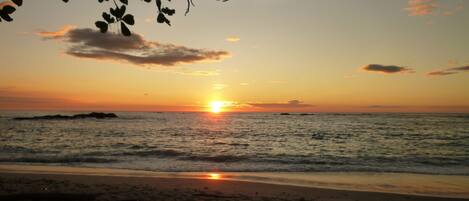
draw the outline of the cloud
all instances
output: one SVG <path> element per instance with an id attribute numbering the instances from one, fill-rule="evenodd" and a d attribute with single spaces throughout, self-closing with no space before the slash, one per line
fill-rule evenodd
<path id="1" fill-rule="evenodd" d="M 235 36 L 229 36 L 231 37 L 227 37 L 226 40 L 228 42 L 235 43 L 240 41 L 241 39 L 239 37 Z"/>
<path id="2" fill-rule="evenodd" d="M 374 108 L 378 109 L 385 108 L 401 108 L 404 106 L 390 105 L 369 105 L 368 108 Z"/>
<path id="3" fill-rule="evenodd" d="M 213 84 L 213 89 L 216 90 L 222 90 L 226 88 L 228 86 L 224 84 Z"/>
<path id="4" fill-rule="evenodd" d="M 16 6 L 13 2 L 9 1 L 2 1 L 4 2 L 0 2 L 0 9 L 1 9 L 5 6 L 9 5 L 12 6 Z"/>
<path id="5" fill-rule="evenodd" d="M 463 72 L 468 72 L 469 70 L 469 66 L 463 66 L 461 67 L 457 67 L 449 68 L 441 70 L 438 70 L 427 73 L 427 75 L 432 76 L 443 76 L 457 74 Z"/>
<path id="6" fill-rule="evenodd" d="M 195 70 L 183 69 L 179 71 L 175 71 L 176 73 L 184 75 L 199 76 L 208 76 L 206 77 L 214 76 L 218 76 L 220 74 L 218 70 Z"/>
<path id="7" fill-rule="evenodd" d="M 436 2 L 436 0 L 409 0 L 407 9 L 405 10 L 408 10 L 410 16 L 420 16 L 429 15 L 431 14 L 437 9 L 438 5 Z"/>
<path id="8" fill-rule="evenodd" d="M 464 9 L 462 2 L 456 2 L 456 3 L 449 1 L 426 0 L 409 0 L 408 2 L 408 6 L 406 9 L 409 13 L 410 16 L 425 16 L 429 15 L 448 16 L 452 15 Z"/>
<path id="9" fill-rule="evenodd" d="M 314 106 L 309 104 L 305 104 L 298 100 L 292 100 L 285 103 L 249 103 L 248 105 L 255 107 L 271 109 L 286 108 L 303 108 L 314 107 Z"/>
<path id="10" fill-rule="evenodd" d="M 72 25 L 66 25 L 62 27 L 57 31 L 50 32 L 48 31 L 41 31 L 36 34 L 46 39 L 57 39 L 63 37 L 72 30 L 76 28 L 76 26 Z"/>
<path id="11" fill-rule="evenodd" d="M 119 34 L 113 33 L 103 34 L 96 30 L 86 28 L 82 29 L 74 28 L 70 26 L 66 26 L 55 32 L 39 32 L 38 35 L 45 39 L 49 39 L 60 40 L 71 45 L 67 49 L 66 54 L 79 58 L 125 62 L 140 66 L 150 67 L 159 66 L 173 66 L 181 64 L 189 64 L 199 62 L 214 61 L 218 61 L 230 55 L 227 51 L 219 51 L 191 48 L 169 44 L 163 44 L 158 42 L 145 40 L 141 35 L 135 34 L 129 37 L 124 37 Z"/>
<path id="12" fill-rule="evenodd" d="M 387 65 L 373 64 L 369 64 L 361 68 L 362 70 L 370 72 L 376 72 L 388 74 L 403 73 L 413 73 L 415 72 L 411 69 L 406 67 L 397 66 L 393 65 Z"/>

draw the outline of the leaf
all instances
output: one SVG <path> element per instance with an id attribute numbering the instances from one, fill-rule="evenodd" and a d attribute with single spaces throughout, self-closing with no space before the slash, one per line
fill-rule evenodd
<path id="1" fill-rule="evenodd" d="M 118 7 L 114 8 L 111 7 L 110 9 L 110 13 L 114 16 L 117 17 L 119 10 L 118 12 L 119 8 Z"/>
<path id="2" fill-rule="evenodd" d="M 121 31 L 124 36 L 131 36 L 131 32 L 130 31 L 127 27 L 122 21 L 121 23 Z"/>
<path id="3" fill-rule="evenodd" d="M 157 22 L 160 23 L 165 23 L 169 25 L 170 26 L 171 26 L 170 22 L 163 13 L 159 13 L 157 18 Z"/>
<path id="4" fill-rule="evenodd" d="M 16 8 L 12 6 L 8 5 L 7 5 L 2 8 L 4 9 L 2 9 L 5 14 L 10 14 L 16 11 Z"/>
<path id="5" fill-rule="evenodd" d="M 134 16 L 130 14 L 128 14 L 124 16 L 122 20 L 127 24 L 130 25 L 134 25 L 135 23 Z"/>
<path id="6" fill-rule="evenodd" d="M 108 23 L 114 23 L 115 21 L 115 20 L 112 16 L 105 12 L 103 12 L 102 16 L 106 21 Z"/>
<path id="7" fill-rule="evenodd" d="M 22 6 L 23 2 L 23 0 L 12 0 L 12 2 L 16 4 L 18 6 Z"/>
<path id="8" fill-rule="evenodd" d="M 128 5 L 128 0 L 120 0 L 120 2 L 126 5 Z"/>
<path id="9" fill-rule="evenodd" d="M 175 15 L 175 9 L 171 9 L 167 7 L 166 7 L 161 10 L 161 11 L 166 14 L 172 16 L 174 13 Z"/>
<path id="10" fill-rule="evenodd" d="M 118 19 L 122 18 L 126 11 L 126 6 L 122 5 L 121 7 L 117 9 L 116 18 L 118 18 Z"/>
<path id="11" fill-rule="evenodd" d="M 13 19 L 9 16 L 10 15 L 4 12 L 2 11 L 4 10 L 0 10 L 0 17 L 6 21 L 9 22 L 13 21 Z"/>
<path id="12" fill-rule="evenodd" d="M 98 27 L 100 29 L 101 33 L 106 33 L 108 29 L 108 24 L 106 22 L 102 21 L 96 21 L 95 23 L 96 27 Z"/>

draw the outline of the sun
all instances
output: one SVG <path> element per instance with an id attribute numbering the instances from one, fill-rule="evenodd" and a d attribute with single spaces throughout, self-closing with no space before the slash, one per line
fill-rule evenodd
<path id="1" fill-rule="evenodd" d="M 222 176 L 220 175 L 222 174 L 215 173 L 211 173 L 209 174 L 208 175 L 208 179 L 215 180 L 220 180 Z"/>
<path id="2" fill-rule="evenodd" d="M 224 103 L 221 101 L 212 101 L 210 104 L 210 108 L 212 113 L 218 113 L 222 112 L 223 106 L 224 108 Z"/>

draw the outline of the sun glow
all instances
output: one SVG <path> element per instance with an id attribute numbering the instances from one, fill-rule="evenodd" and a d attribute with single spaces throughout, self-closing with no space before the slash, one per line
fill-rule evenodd
<path id="1" fill-rule="evenodd" d="M 212 180 L 217 180 L 221 179 L 221 174 L 215 173 L 210 173 L 209 175 L 208 173 L 208 178 Z"/>
<path id="2" fill-rule="evenodd" d="M 224 102 L 220 101 L 212 101 L 210 104 L 210 109 L 212 113 L 218 113 L 222 112 L 222 110 L 224 106 Z"/>

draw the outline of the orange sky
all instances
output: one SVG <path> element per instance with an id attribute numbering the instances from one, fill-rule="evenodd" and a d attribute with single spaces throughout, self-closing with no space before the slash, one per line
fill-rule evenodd
<path id="1" fill-rule="evenodd" d="M 80 1 L 69 3 L 33 1 L 25 3 L 13 16 L 15 20 L 11 23 L 1 23 L 2 31 L 0 54 L 2 63 L 0 77 L 0 110 L 137 111 L 210 111 L 211 102 L 218 101 L 223 103 L 223 111 L 326 112 L 469 112 L 469 94 L 467 88 L 469 81 L 469 43 L 467 38 L 469 14 L 466 10 L 469 2 L 436 0 L 424 1 L 401 0 L 389 1 L 362 0 L 350 2 L 339 0 L 308 0 L 300 1 L 272 0 L 267 3 L 260 1 L 236 1 L 222 2 L 200 1 L 187 17 L 181 11 L 171 18 L 172 27 L 155 23 L 154 8 L 140 2 L 131 3 L 127 11 L 135 15 L 136 25 L 132 27 L 133 37 L 125 38 L 115 33 L 116 27 L 107 34 L 101 34 L 94 26 L 94 22 L 109 5 L 105 4 L 95 7 Z M 183 1 L 171 4 L 178 10 L 185 10 L 185 5 Z M 37 12 L 47 8 L 47 13 Z M 278 12 L 285 9 L 292 12 Z"/>

